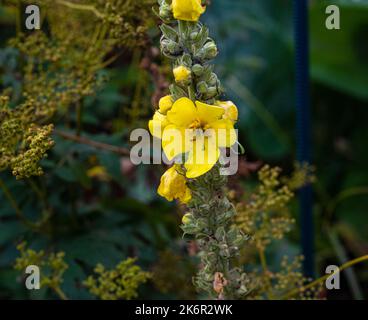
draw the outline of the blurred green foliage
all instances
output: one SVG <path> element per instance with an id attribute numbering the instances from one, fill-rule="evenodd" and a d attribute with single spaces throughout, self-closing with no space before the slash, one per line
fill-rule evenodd
<path id="1" fill-rule="evenodd" d="M 310 22 L 312 121 L 313 164 L 316 168 L 317 181 L 315 185 L 314 210 L 316 233 L 316 251 L 318 273 L 323 274 L 325 266 L 330 263 L 340 264 L 351 258 L 368 253 L 368 242 L 366 209 L 368 204 L 367 141 L 368 128 L 366 122 L 368 114 L 367 101 L 367 49 L 366 32 L 368 25 L 368 1 L 310 1 Z M 247 159 L 251 161 L 260 159 L 272 164 L 278 164 L 289 173 L 295 158 L 294 53 L 292 1 L 237 1 L 216 0 L 208 10 L 207 21 L 219 44 L 220 52 L 217 67 L 219 73 L 240 111 L 240 139 L 246 150 Z M 367 296 L 367 274 L 362 267 L 356 267 L 357 272 L 345 279 L 345 291 L 330 296 L 339 298 Z M 325 28 L 326 7 L 331 4 L 339 5 L 341 17 L 341 30 L 330 31 Z M 294 203 L 294 216 L 298 219 L 297 203 Z M 294 250 L 293 246 L 289 244 L 281 250 Z M 299 240 L 299 233 L 293 233 L 292 240 Z M 357 281 L 360 285 L 352 285 L 352 277 Z M 337 241 L 331 241 L 336 236 Z"/>

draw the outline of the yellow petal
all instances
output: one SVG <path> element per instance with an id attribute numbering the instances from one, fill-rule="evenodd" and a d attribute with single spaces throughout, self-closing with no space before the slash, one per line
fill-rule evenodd
<path id="1" fill-rule="evenodd" d="M 217 121 L 210 124 L 209 123 L 210 128 L 214 130 L 215 140 L 216 138 L 216 144 L 220 147 L 230 147 L 234 145 L 236 143 L 237 139 L 237 135 L 235 130 L 233 126 L 233 122 L 229 120 L 222 119 Z"/>
<path id="2" fill-rule="evenodd" d="M 173 0 L 172 2 L 173 10 L 173 14 L 175 18 L 175 19 L 187 21 L 198 21 L 200 15 L 204 13 L 205 9 L 206 8 L 201 5 L 201 0 Z"/>
<path id="3" fill-rule="evenodd" d="M 198 117 L 201 121 L 203 123 L 209 123 L 214 122 L 220 119 L 223 115 L 225 111 L 223 108 L 216 106 L 206 104 L 199 101 L 196 101 L 197 111 Z"/>
<path id="4" fill-rule="evenodd" d="M 163 130 L 168 124 L 167 117 L 159 112 L 157 110 L 154 115 L 152 120 L 149 121 L 148 126 L 150 133 L 155 137 L 161 139 Z"/>
<path id="5" fill-rule="evenodd" d="M 159 102 L 159 110 L 162 114 L 166 114 L 168 110 L 170 110 L 173 104 L 173 100 L 171 96 L 169 95 L 162 97 Z"/>
<path id="6" fill-rule="evenodd" d="M 166 171 L 161 178 L 160 184 L 157 191 L 160 196 L 165 197 L 169 201 L 173 201 L 171 200 L 177 199 L 183 203 L 188 203 L 191 199 L 191 190 L 187 186 L 185 177 L 176 170 L 177 166 L 173 166 Z"/>
<path id="7" fill-rule="evenodd" d="M 168 159 L 170 161 L 180 154 L 185 153 L 185 128 L 179 128 L 174 125 L 168 125 L 164 130 L 162 137 L 162 147 L 166 156 Z"/>
<path id="8" fill-rule="evenodd" d="M 234 124 L 238 119 L 238 110 L 235 104 L 231 101 L 217 101 L 216 104 L 221 107 L 224 108 L 225 112 L 223 116 L 223 119 L 227 119 L 233 122 Z"/>
<path id="9" fill-rule="evenodd" d="M 187 178 L 196 178 L 210 171 L 217 162 L 220 156 L 220 152 L 218 148 L 214 139 L 203 136 L 203 139 L 196 139 L 196 145 L 193 150 L 189 152 L 187 160 L 184 165 L 186 169 L 186 174 Z"/>
<path id="10" fill-rule="evenodd" d="M 173 71 L 173 72 L 175 79 L 176 82 L 181 82 L 185 81 L 189 79 L 191 75 L 191 73 L 190 69 L 186 68 L 186 67 L 181 65 L 181 66 L 176 67 Z"/>
<path id="11" fill-rule="evenodd" d="M 173 105 L 171 109 L 167 114 L 167 118 L 169 122 L 177 126 L 178 127 L 189 127 L 190 124 L 195 120 L 197 112 L 196 108 L 194 104 L 189 98 L 184 97 L 179 99 L 173 104 Z"/>

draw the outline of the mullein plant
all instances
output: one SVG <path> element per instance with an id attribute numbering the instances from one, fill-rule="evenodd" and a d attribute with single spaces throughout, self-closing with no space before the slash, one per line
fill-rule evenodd
<path id="1" fill-rule="evenodd" d="M 177 200 L 186 206 L 187 212 L 182 219 L 182 229 L 185 234 L 196 240 L 199 250 L 198 255 L 201 259 L 200 270 L 194 278 L 194 283 L 197 289 L 216 299 L 239 299 L 246 295 L 248 279 L 241 269 L 232 264 L 247 238 L 234 223 L 236 211 L 226 195 L 227 177 L 221 174 L 222 165 L 219 160 L 221 149 L 233 147 L 238 141 L 234 126 L 238 118 L 238 109 L 232 102 L 219 100 L 223 90 L 210 62 L 218 55 L 217 45 L 209 36 L 209 30 L 198 20 L 206 9 L 207 1 L 195 0 L 159 0 L 159 11 L 156 12 L 162 21 L 160 28 L 162 32 L 161 43 L 162 54 L 171 59 L 175 81 L 170 87 L 170 93 L 160 100 L 158 109 L 148 125 L 152 135 L 161 140 L 163 150 L 168 160 L 174 163 L 163 175 L 157 193 L 170 201 Z"/>

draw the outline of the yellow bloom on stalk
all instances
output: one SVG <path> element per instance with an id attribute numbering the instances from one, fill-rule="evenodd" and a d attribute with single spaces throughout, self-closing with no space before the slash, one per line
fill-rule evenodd
<path id="1" fill-rule="evenodd" d="M 171 108 L 173 104 L 173 100 L 171 96 L 169 95 L 162 97 L 159 102 L 159 109 L 160 113 L 165 115 L 170 108 L 171 110 Z"/>
<path id="2" fill-rule="evenodd" d="M 170 168 L 165 172 L 161 178 L 161 182 L 157 191 L 160 196 L 165 197 L 168 201 L 172 201 L 177 198 L 181 203 L 188 203 L 191 199 L 191 191 L 187 186 L 185 177 L 177 171 L 177 165 Z"/>
<path id="3" fill-rule="evenodd" d="M 201 1 L 202 0 L 173 0 L 172 2 L 173 12 L 174 18 L 180 20 L 197 22 L 199 18 L 205 11 L 205 7 L 202 6 Z"/>
<path id="4" fill-rule="evenodd" d="M 223 119 L 227 119 L 233 122 L 233 123 L 237 122 L 238 118 L 238 110 L 235 104 L 231 101 L 216 101 L 216 105 L 220 106 L 220 107 L 224 108 L 225 112 L 223 116 Z"/>
<path id="5" fill-rule="evenodd" d="M 181 65 L 181 66 L 176 67 L 173 71 L 173 72 L 175 79 L 176 82 L 181 82 L 185 81 L 189 79 L 191 75 L 191 71 L 187 68 L 186 67 Z"/>
<path id="6" fill-rule="evenodd" d="M 162 138 L 162 133 L 164 129 L 168 123 L 166 115 L 164 115 L 158 111 L 156 111 L 154 115 L 152 120 L 150 120 L 148 124 L 149 130 L 152 135 L 153 136 L 160 139 Z"/>
<path id="7" fill-rule="evenodd" d="M 192 100 L 185 97 L 177 100 L 172 107 L 167 113 L 165 126 L 162 133 L 162 146 L 166 156 L 170 161 L 179 155 L 185 153 L 187 156 L 184 164 L 187 178 L 196 178 L 206 173 L 218 162 L 220 154 L 219 148 L 224 147 L 230 147 L 235 143 L 237 138 L 232 121 L 222 118 L 225 112 L 224 108 L 217 106 L 209 105 L 196 100 L 195 105 Z"/>

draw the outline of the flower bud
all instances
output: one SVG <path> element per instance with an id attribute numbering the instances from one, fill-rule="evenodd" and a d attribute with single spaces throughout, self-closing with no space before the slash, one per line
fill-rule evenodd
<path id="1" fill-rule="evenodd" d="M 201 0 L 173 0 L 172 3 L 173 14 L 175 18 L 179 20 L 190 21 L 196 22 L 199 18 L 205 11 L 205 7 L 202 7 L 202 3 Z"/>
<path id="2" fill-rule="evenodd" d="M 196 40 L 198 36 L 198 32 L 192 32 L 190 35 L 190 39 L 192 40 Z"/>
<path id="3" fill-rule="evenodd" d="M 194 75 L 198 77 L 202 75 L 204 70 L 204 67 L 203 66 L 199 64 L 195 64 L 192 68 L 192 73 L 193 71 Z"/>
<path id="4" fill-rule="evenodd" d="M 164 115 L 166 114 L 168 110 L 170 110 L 173 104 L 173 100 L 171 96 L 169 95 L 166 96 L 161 98 L 159 102 L 159 109 L 160 113 L 164 114 Z"/>
<path id="5" fill-rule="evenodd" d="M 191 71 L 186 67 L 182 65 L 177 67 L 173 70 L 173 72 L 175 79 L 176 82 L 184 82 L 189 80 L 191 75 Z"/>
<path id="6" fill-rule="evenodd" d="M 172 11 L 170 5 L 163 3 L 160 7 L 159 11 L 159 15 L 162 20 L 171 20 L 173 18 Z"/>
<path id="7" fill-rule="evenodd" d="M 216 87 L 209 87 L 207 91 L 207 97 L 209 98 L 211 98 L 215 97 L 218 93 L 218 91 Z"/>
<path id="8" fill-rule="evenodd" d="M 180 48 L 179 44 L 174 41 L 168 39 L 165 39 L 161 40 L 161 47 L 163 52 L 170 55 L 179 55 L 182 53 L 182 49 Z"/>
<path id="9" fill-rule="evenodd" d="M 206 43 L 202 50 L 203 52 L 203 58 L 206 59 L 212 59 L 216 57 L 218 53 L 218 50 L 216 44 L 212 41 L 207 43 Z"/>
<path id="10" fill-rule="evenodd" d="M 206 82 L 202 81 L 198 83 L 197 86 L 197 90 L 202 94 L 206 94 L 208 89 Z"/>
<path id="11" fill-rule="evenodd" d="M 182 218 L 182 223 L 185 225 L 189 224 L 192 220 L 193 219 L 193 215 L 190 213 L 186 213 Z"/>
<path id="12" fill-rule="evenodd" d="M 212 73 L 208 82 L 209 85 L 213 86 L 217 86 L 218 82 L 218 79 L 216 74 L 214 73 Z"/>
<path id="13" fill-rule="evenodd" d="M 172 54 L 178 54 L 180 52 L 180 48 L 179 44 L 173 41 L 169 40 L 167 46 L 167 50 Z"/>

